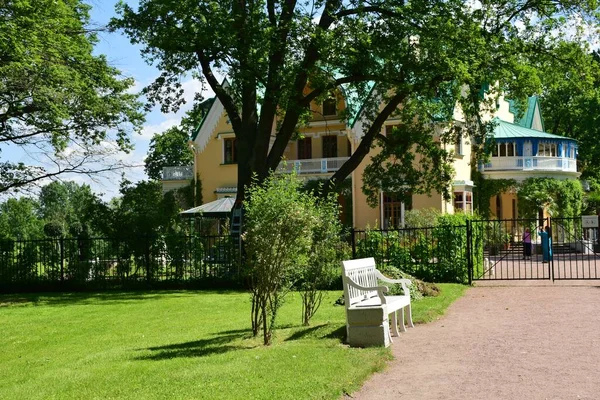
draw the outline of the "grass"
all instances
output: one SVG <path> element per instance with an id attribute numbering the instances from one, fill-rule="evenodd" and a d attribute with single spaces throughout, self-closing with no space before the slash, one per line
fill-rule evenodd
<path id="1" fill-rule="evenodd" d="M 251 337 L 249 327 L 250 303 L 248 294 L 237 292 L 210 292 L 179 291 L 175 292 L 129 292 L 90 294 L 57 294 L 0 296 L 0 319 L 2 333 L 0 337 L 0 399 L 215 399 L 298 399 L 319 398 L 334 399 L 358 389 L 368 376 L 384 367 L 391 354 L 388 348 L 354 349 L 343 344 L 345 329 L 344 307 L 332 305 L 342 292 L 329 292 L 311 327 L 300 326 L 301 311 L 299 296 L 291 296 L 281 310 L 274 346 L 262 347 L 260 340 Z M 447 306 L 465 291 L 462 285 L 441 285 L 443 295 L 414 303 L 414 321 L 426 322 L 442 315 Z"/>

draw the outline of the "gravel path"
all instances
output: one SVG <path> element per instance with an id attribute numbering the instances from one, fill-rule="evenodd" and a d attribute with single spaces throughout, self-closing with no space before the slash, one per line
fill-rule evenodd
<path id="1" fill-rule="evenodd" d="M 453 304 L 442 319 L 426 325 L 418 325 L 394 340 L 392 350 L 395 358 L 384 371 L 373 376 L 360 391 L 348 397 L 358 399 L 572 399 L 600 399 L 600 286 L 570 286 L 549 284 L 544 286 L 476 287 L 468 289 L 466 295 Z"/>

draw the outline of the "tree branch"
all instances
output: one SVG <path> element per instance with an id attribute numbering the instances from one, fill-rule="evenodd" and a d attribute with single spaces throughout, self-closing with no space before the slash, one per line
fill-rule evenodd
<path id="1" fill-rule="evenodd" d="M 201 66 L 203 75 L 223 105 L 231 122 L 234 132 L 241 132 L 242 128 L 242 123 L 240 115 L 233 99 L 218 81 L 214 75 L 208 59 L 201 49 L 196 48 L 195 51 Z"/>

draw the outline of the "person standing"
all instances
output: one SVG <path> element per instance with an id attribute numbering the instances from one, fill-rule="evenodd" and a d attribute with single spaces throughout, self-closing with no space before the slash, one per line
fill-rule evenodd
<path id="1" fill-rule="evenodd" d="M 551 244 L 550 229 L 548 225 L 544 228 L 540 227 L 540 232 L 539 232 L 541 239 L 543 259 L 543 263 L 546 263 L 552 260 L 552 251 Z"/>
<path id="2" fill-rule="evenodd" d="M 531 233 L 529 228 L 526 228 L 522 236 L 523 248 L 523 260 L 527 259 L 527 257 L 531 258 L 532 246 L 531 237 Z"/>

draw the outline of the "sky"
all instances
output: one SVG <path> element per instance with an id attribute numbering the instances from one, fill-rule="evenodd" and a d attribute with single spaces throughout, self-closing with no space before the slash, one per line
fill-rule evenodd
<path id="1" fill-rule="evenodd" d="M 143 160 L 147 153 L 152 136 L 178 124 L 185 112 L 191 108 L 194 94 L 202 90 L 202 83 L 189 77 L 182 80 L 187 102 L 176 114 L 163 114 L 157 106 L 146 115 L 146 121 L 140 134 L 134 134 L 131 138 L 135 149 L 129 154 L 121 153 L 116 156 L 117 159 L 138 167 L 128 169 L 122 172 L 128 181 L 136 182 L 147 178 L 143 166 Z M 105 54 L 110 64 L 120 70 L 124 76 L 134 78 L 136 84 L 130 91 L 138 92 L 153 81 L 159 74 L 159 70 L 147 64 L 142 58 L 140 53 L 141 47 L 130 43 L 128 38 L 121 33 L 100 32 L 94 54 Z M 101 195 L 103 199 L 108 200 L 119 195 L 118 190 L 121 177 L 121 172 L 99 176 L 93 179 L 83 175 L 62 175 L 61 180 L 73 180 L 79 183 L 88 183 L 94 192 Z M 115 9 L 116 0 L 90 0 L 91 8 L 91 25 L 96 26 L 104 26 L 109 22 L 110 18 L 116 16 Z M 39 163 L 33 159 L 43 159 L 43 155 L 37 156 L 31 151 L 25 151 L 21 148 L 4 146 L 1 153 L 4 160 L 15 162 L 22 162 L 29 165 Z M 204 96 L 213 96 L 212 92 L 204 91 Z M 133 1 L 127 1 L 130 5 L 136 7 L 137 3 Z"/>

